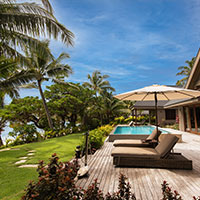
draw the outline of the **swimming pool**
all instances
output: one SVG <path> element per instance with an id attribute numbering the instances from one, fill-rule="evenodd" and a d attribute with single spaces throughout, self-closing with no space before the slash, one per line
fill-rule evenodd
<path id="1" fill-rule="evenodd" d="M 137 126 L 133 127 L 127 126 L 117 126 L 117 127 L 114 132 L 113 134 L 129 134 L 144 135 L 144 134 L 147 135 L 151 134 L 152 132 L 155 128 L 156 127 L 150 126 Z M 161 130 L 163 133 L 167 133 L 167 131 L 165 131 L 161 129 Z"/>
<path id="2" fill-rule="evenodd" d="M 117 139 L 146 139 L 151 133 L 155 128 L 155 126 L 137 126 L 133 127 L 121 125 L 117 125 L 114 130 L 110 133 L 108 141 L 111 142 L 112 142 Z M 168 132 L 163 130 L 163 129 L 159 129 L 163 132 L 161 133 L 170 133 Z"/>

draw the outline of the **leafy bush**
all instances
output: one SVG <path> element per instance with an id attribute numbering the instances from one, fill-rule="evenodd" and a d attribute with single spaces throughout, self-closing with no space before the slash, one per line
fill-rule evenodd
<path id="1" fill-rule="evenodd" d="M 69 199 L 74 199 L 75 196 L 78 199 L 81 194 L 77 189 L 75 186 L 74 179 L 76 176 L 77 172 L 79 168 L 77 160 L 75 160 L 72 162 L 65 162 L 67 163 L 58 162 L 59 159 L 56 154 L 53 154 L 47 167 L 46 168 L 42 160 L 40 162 L 37 170 L 39 174 L 38 180 L 39 181 L 35 183 L 31 181 L 28 186 L 26 190 L 26 194 L 22 197 L 22 200 L 50 200 L 58 199 L 56 200 Z"/>
<path id="2" fill-rule="evenodd" d="M 37 182 L 30 182 L 26 190 L 25 191 L 25 195 L 20 199 L 25 200 L 62 200 L 66 199 L 81 200 L 123 200 L 136 199 L 133 193 L 131 193 L 129 183 L 126 183 L 126 177 L 120 173 L 118 192 L 111 194 L 108 193 L 104 198 L 102 191 L 99 190 L 98 183 L 95 179 L 94 183 L 85 190 L 75 186 L 75 182 L 74 180 L 77 174 L 79 168 L 77 160 L 70 162 L 63 163 L 58 161 L 59 159 L 56 154 L 53 154 L 49 164 L 46 168 L 42 160 L 40 162 L 37 170 L 39 174 Z"/>
<path id="3" fill-rule="evenodd" d="M 109 135 L 109 133 L 113 130 L 113 126 L 109 125 L 104 125 L 106 126 L 102 126 L 95 129 L 89 132 L 89 149 L 93 149 L 97 150 L 98 149 L 102 146 L 104 142 L 104 138 Z M 80 145 L 83 151 L 85 144 L 85 137 L 84 135 L 81 141 L 81 145 Z"/>
<path id="4" fill-rule="evenodd" d="M 114 121 L 113 120 L 110 124 L 114 125 L 121 124 L 128 124 L 132 121 L 142 122 L 141 121 L 149 122 L 149 120 L 150 116 L 148 115 L 140 115 L 142 116 L 138 116 L 136 120 L 136 116 L 131 116 L 127 118 L 124 118 L 123 116 L 115 118 Z M 151 123 L 154 123 L 155 121 L 155 116 L 151 116 Z"/>
<path id="5" fill-rule="evenodd" d="M 42 139 L 42 138 L 39 132 L 38 133 L 36 127 L 32 124 L 24 124 L 26 125 L 21 126 L 23 125 L 17 125 L 13 126 L 13 131 L 8 134 L 10 136 L 16 139 L 10 144 L 16 145 L 26 143 L 34 142 L 39 140 Z"/>
<path id="6" fill-rule="evenodd" d="M 45 131 L 44 135 L 45 139 L 52 138 L 56 137 L 57 132 L 56 131 L 48 130 L 50 131 Z"/>
<path id="7" fill-rule="evenodd" d="M 122 116 L 120 117 L 116 117 L 112 123 L 113 124 L 115 125 L 120 124 L 124 124 L 125 122 L 124 123 L 125 118 Z"/>
<path id="8" fill-rule="evenodd" d="M 90 148 L 93 148 L 98 149 L 102 146 L 104 142 L 103 140 L 104 136 L 101 131 L 100 131 L 97 129 L 99 128 L 95 129 L 89 132 L 89 142 Z"/>
<path id="9" fill-rule="evenodd" d="M 166 125 L 163 127 L 167 128 L 171 128 L 177 130 L 179 130 L 179 124 L 175 123 L 175 124 L 170 125 Z"/>
<path id="10" fill-rule="evenodd" d="M 179 194 L 175 189 L 174 193 L 171 188 L 170 188 L 168 183 L 165 181 L 164 181 L 162 185 L 161 183 L 162 187 L 162 192 L 163 196 L 162 200 L 182 200 L 181 196 Z"/>
<path id="11" fill-rule="evenodd" d="M 125 124 L 127 124 L 134 120 L 135 120 L 135 115 L 134 117 L 132 116 L 131 116 L 129 117 L 124 120 Z"/>
<path id="12" fill-rule="evenodd" d="M 104 125 L 106 126 L 102 126 L 96 129 L 98 130 L 98 131 L 102 133 L 103 136 L 108 136 L 113 129 L 113 126 L 109 125 Z"/>
<path id="13" fill-rule="evenodd" d="M 66 128 L 67 129 L 58 130 L 52 131 L 54 130 L 45 131 L 44 136 L 46 139 L 51 138 L 63 136 L 70 134 L 71 131 L 70 130 Z"/>

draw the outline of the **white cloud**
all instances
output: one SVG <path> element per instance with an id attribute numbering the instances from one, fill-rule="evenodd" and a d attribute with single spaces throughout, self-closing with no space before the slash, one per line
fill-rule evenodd
<path id="1" fill-rule="evenodd" d="M 135 68 L 142 70 L 151 70 L 152 68 L 152 67 L 141 65 L 139 65 Z"/>

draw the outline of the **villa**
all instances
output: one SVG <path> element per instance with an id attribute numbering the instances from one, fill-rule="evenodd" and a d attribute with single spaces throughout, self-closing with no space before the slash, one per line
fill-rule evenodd
<path id="1" fill-rule="evenodd" d="M 166 109 L 178 109 L 179 123 L 179 128 L 181 131 L 185 131 L 190 132 L 196 134 L 200 134 L 200 99 L 199 97 L 197 98 L 187 99 L 179 101 L 171 101 L 163 107 Z M 187 89 L 200 90 L 200 48 L 199 50 L 196 57 L 195 63 L 193 67 L 185 87 Z"/>
<path id="2" fill-rule="evenodd" d="M 165 109 L 165 105 L 169 103 L 169 101 L 158 101 L 158 124 L 161 126 L 170 124 L 174 124 L 176 121 L 176 115 L 178 110 L 176 108 L 174 109 Z M 155 102 L 153 101 L 139 101 L 135 103 L 133 110 L 134 115 L 137 116 L 138 111 L 143 110 L 147 111 L 150 116 L 156 115 L 155 114 Z M 151 122 L 151 118 L 149 118 L 149 124 L 153 124 Z"/>

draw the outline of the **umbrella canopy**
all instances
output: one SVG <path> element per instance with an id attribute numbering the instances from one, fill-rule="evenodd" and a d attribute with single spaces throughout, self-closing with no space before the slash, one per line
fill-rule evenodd
<path id="1" fill-rule="evenodd" d="M 150 101 L 154 100 L 155 101 L 156 119 L 156 128 L 158 131 L 158 126 L 157 107 L 157 101 L 160 100 L 174 100 L 179 99 L 194 98 L 200 96 L 200 91 L 194 90 L 185 89 L 183 88 L 171 87 L 163 85 L 154 85 L 150 86 L 135 90 L 117 95 L 115 97 L 121 100 L 125 100 L 142 101 Z"/>
<path id="2" fill-rule="evenodd" d="M 142 101 L 150 101 L 155 100 L 155 93 L 157 97 L 157 100 L 172 100 L 181 99 L 192 98 L 200 96 L 200 91 L 194 90 L 185 89 L 183 88 L 171 87 L 163 85 L 154 85 L 150 86 L 135 90 L 117 95 L 115 97 L 121 100 L 125 100 Z"/>

